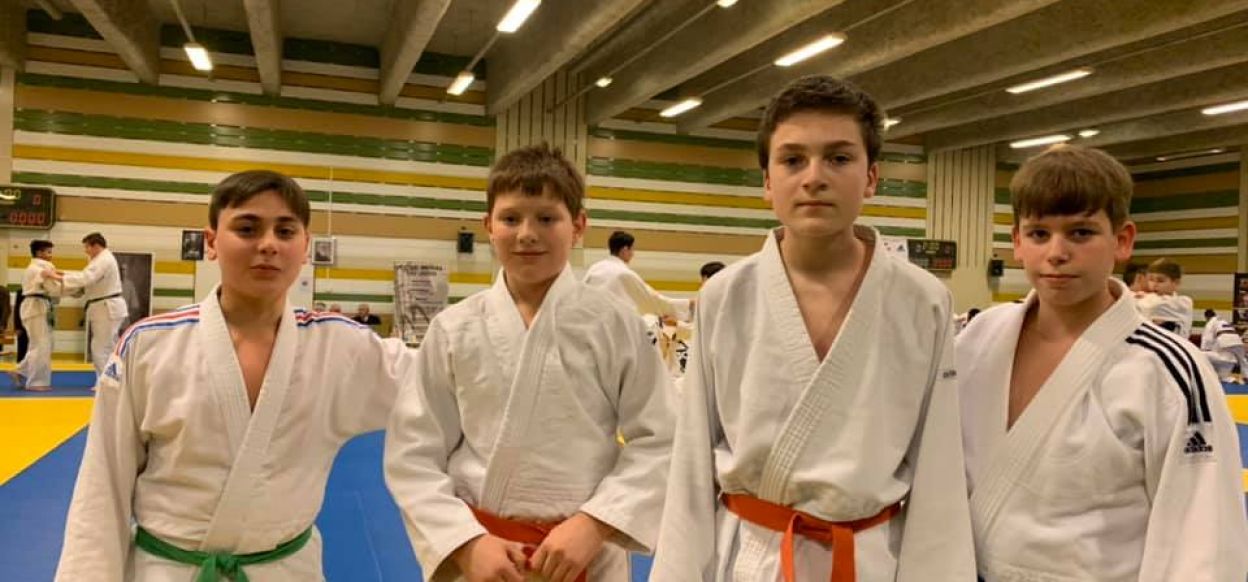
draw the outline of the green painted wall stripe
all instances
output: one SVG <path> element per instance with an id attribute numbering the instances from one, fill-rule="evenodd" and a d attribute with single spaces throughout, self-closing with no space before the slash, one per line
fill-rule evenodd
<path id="1" fill-rule="evenodd" d="M 1180 249 L 1208 247 L 1237 247 L 1238 243 L 1237 239 L 1233 237 L 1226 238 L 1188 239 L 1135 241 L 1135 249 Z"/>
<path id="2" fill-rule="evenodd" d="M 193 298 L 194 294 L 194 289 L 160 288 L 153 288 L 152 293 L 154 297 L 184 297 Z M 6 287 L 9 292 L 15 293 L 21 289 L 21 283 L 7 284 Z"/>
<path id="3" fill-rule="evenodd" d="M 881 152 L 879 159 L 881 161 L 901 163 L 926 164 L 927 160 L 926 156 L 919 154 L 909 154 L 893 152 Z"/>
<path id="4" fill-rule="evenodd" d="M 589 129 L 589 136 L 605 139 L 612 139 L 699 146 L 751 151 L 755 149 L 755 141 L 747 140 L 736 140 L 730 139 L 656 133 L 611 129 L 594 126 Z"/>
<path id="5" fill-rule="evenodd" d="M 1239 171 L 1239 164 L 1234 162 L 1227 163 L 1170 170 L 1163 170 L 1132 175 L 1136 182 L 1161 180 L 1182 177 L 1212 174 L 1234 172 Z"/>
<path id="6" fill-rule="evenodd" d="M 1239 192 L 1235 190 L 1226 190 L 1213 192 L 1204 192 L 1196 194 L 1178 194 L 1159 197 L 1133 198 L 1130 210 L 1131 214 L 1147 213 L 1151 212 L 1232 207 L 1238 207 L 1239 199 Z"/>
<path id="7" fill-rule="evenodd" d="M 927 187 L 926 183 L 907 180 L 891 179 L 886 178 L 880 180 L 877 186 L 877 195 L 884 196 L 891 196 L 908 198 L 925 199 L 927 196 Z"/>
<path id="8" fill-rule="evenodd" d="M 71 186 L 134 191 L 150 191 L 202 195 L 206 202 L 211 190 L 211 185 L 189 183 L 52 174 L 14 172 L 13 179 L 15 183 L 50 186 Z M 662 213 L 602 209 L 589 211 L 590 218 L 601 220 L 622 220 L 660 224 L 683 224 L 705 226 L 738 227 L 768 229 L 779 225 L 777 220 L 769 218 L 750 218 L 668 214 Z M 485 212 L 485 200 L 451 200 L 344 192 L 334 192 L 335 203 L 397 208 L 415 208 Z M 882 233 L 923 237 L 923 228 L 882 227 Z M 309 199 L 315 202 L 328 201 L 328 192 L 309 190 Z"/>
<path id="9" fill-rule="evenodd" d="M 493 149 L 481 147 L 290 131 L 140 119 L 35 110 L 18 110 L 14 117 L 14 128 L 34 132 L 91 136 L 166 142 L 353 156 L 359 157 L 487 167 L 493 162 Z"/>
<path id="10" fill-rule="evenodd" d="M 602 158 L 589 158 L 587 165 L 587 173 L 598 176 L 741 186 L 762 187 L 762 174 L 760 170 L 703 166 L 688 164 L 678 164 Z M 926 199 L 927 189 L 926 183 L 907 180 L 885 179 L 880 181 L 877 191 L 879 195 Z"/>
<path id="11" fill-rule="evenodd" d="M 283 59 L 380 69 L 380 57 L 377 47 L 319 40 L 286 38 L 283 44 Z M 77 13 L 66 13 L 60 21 L 53 20 L 41 10 L 27 10 L 27 29 L 31 32 L 82 38 L 103 39 L 82 15 Z M 247 55 L 255 55 L 249 33 L 192 26 L 196 40 L 213 52 Z M 453 77 L 472 60 L 468 57 L 424 52 L 415 67 L 416 73 Z M 180 26 L 167 24 L 160 29 L 161 46 L 181 47 L 187 40 Z M 486 68 L 484 60 L 474 69 L 477 79 L 486 79 Z"/>
<path id="12" fill-rule="evenodd" d="M 587 173 L 591 175 L 658 180 L 757 187 L 762 186 L 762 171 L 744 169 L 624 160 L 615 160 L 603 158 L 590 158 L 587 164 Z"/>
<path id="13" fill-rule="evenodd" d="M 1009 233 L 993 233 L 993 242 L 1012 242 L 1012 235 Z"/>
<path id="14" fill-rule="evenodd" d="M 385 107 L 286 97 L 274 97 L 241 93 L 148 85 L 143 84 L 26 73 L 19 73 L 18 82 L 23 85 L 77 89 L 222 103 L 228 103 L 362 115 L 397 119 L 490 127 L 495 124 L 492 117 L 392 107 Z"/>
<path id="15" fill-rule="evenodd" d="M 994 204 L 1000 204 L 1011 205 L 1011 194 L 1008 187 L 998 187 L 994 189 Z"/>
<path id="16" fill-rule="evenodd" d="M 752 140 L 744 140 L 658 133 L 603 128 L 597 126 L 589 127 L 589 136 L 605 139 L 612 139 L 697 146 L 752 151 L 756 151 L 756 142 Z M 926 163 L 926 158 L 922 155 L 887 152 L 881 152 L 879 160 L 898 163 Z"/>
<path id="17" fill-rule="evenodd" d="M 25 109 L 16 112 L 14 122 L 16 129 L 34 132 L 206 145 L 353 156 L 357 157 L 487 167 L 492 163 L 494 154 L 491 148 L 290 131 L 128 118 Z M 598 175 L 635 177 L 639 175 L 670 181 L 727 183 L 751 177 L 761 180 L 759 172 L 678 164 L 669 164 L 599 159 L 596 163 Z M 878 195 L 922 199 L 926 197 L 926 183 L 884 178 L 877 188 Z"/>

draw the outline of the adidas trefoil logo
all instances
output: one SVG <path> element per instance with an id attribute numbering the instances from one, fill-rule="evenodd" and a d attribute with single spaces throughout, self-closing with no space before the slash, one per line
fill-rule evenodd
<path id="1" fill-rule="evenodd" d="M 1208 453 L 1213 452 L 1213 448 L 1205 439 L 1199 431 L 1194 431 L 1187 441 L 1183 452 L 1187 454 Z"/>

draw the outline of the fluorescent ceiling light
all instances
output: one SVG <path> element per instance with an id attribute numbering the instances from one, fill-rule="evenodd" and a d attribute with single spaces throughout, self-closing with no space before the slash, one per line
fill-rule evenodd
<path id="1" fill-rule="evenodd" d="M 191 63 L 196 70 L 203 71 L 209 71 L 213 70 L 213 65 L 208 53 L 204 47 L 198 43 L 192 42 L 187 42 L 183 47 Z"/>
<path id="2" fill-rule="evenodd" d="M 607 76 L 603 76 L 598 79 L 595 83 L 597 87 L 601 88 L 605 88 L 612 84 L 614 78 Z"/>
<path id="3" fill-rule="evenodd" d="M 1010 147 L 1016 149 L 1020 149 L 1053 144 L 1069 141 L 1071 136 L 1063 134 L 1052 135 L 1011 142 Z"/>
<path id="4" fill-rule="evenodd" d="M 722 8 L 728 8 L 736 4 L 738 0 L 717 0 L 717 5 Z"/>
<path id="5" fill-rule="evenodd" d="M 475 77 L 473 73 L 469 71 L 462 71 L 447 89 L 447 93 L 449 94 L 458 96 L 465 92 L 470 85 L 474 81 Z"/>
<path id="6" fill-rule="evenodd" d="M 1089 128 L 1079 131 L 1078 135 L 1082 138 L 1090 138 L 1095 136 L 1099 134 L 1101 130 Z"/>
<path id="7" fill-rule="evenodd" d="M 883 122 L 883 126 L 885 130 L 886 130 L 897 124 L 903 120 L 900 118 L 886 118 Z"/>
<path id="8" fill-rule="evenodd" d="M 1210 107 L 1203 109 L 1202 113 L 1209 116 L 1234 112 L 1244 110 L 1248 110 L 1248 100 L 1236 102 Z"/>
<path id="9" fill-rule="evenodd" d="M 1208 155 L 1220 154 L 1224 152 L 1225 148 L 1217 148 L 1203 151 L 1181 153 L 1165 156 L 1159 156 L 1155 159 L 1159 162 L 1163 162 L 1203 156 Z"/>
<path id="10" fill-rule="evenodd" d="M 508 33 L 513 33 L 517 31 L 537 8 L 540 4 L 542 0 L 516 0 L 516 1 L 498 24 L 496 28 L 499 32 Z"/>
<path id="11" fill-rule="evenodd" d="M 667 118 L 675 117 L 695 108 L 702 104 L 702 99 L 694 97 L 686 99 L 661 111 L 660 116 Z"/>
<path id="12" fill-rule="evenodd" d="M 1093 71 L 1089 68 L 1082 68 L 1056 75 L 1007 88 L 1006 91 L 1013 94 L 1019 94 L 1079 79 L 1090 75 Z"/>
<path id="13" fill-rule="evenodd" d="M 826 35 L 821 38 L 785 55 L 774 61 L 775 65 L 783 67 L 788 67 L 813 57 L 821 53 L 836 47 L 845 42 L 845 36 L 840 34 L 834 33 Z"/>

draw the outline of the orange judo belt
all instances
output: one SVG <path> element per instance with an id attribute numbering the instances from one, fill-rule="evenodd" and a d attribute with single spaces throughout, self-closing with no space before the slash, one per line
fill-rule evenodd
<path id="1" fill-rule="evenodd" d="M 470 508 L 478 521 L 490 534 L 506 540 L 520 543 L 534 548 L 540 545 L 553 529 L 558 526 L 561 522 L 537 522 L 509 519 L 498 516 L 475 507 Z M 586 572 L 582 572 L 573 582 L 587 582 Z M 531 550 L 526 547 L 525 555 L 531 557 Z"/>
<path id="2" fill-rule="evenodd" d="M 722 498 L 726 507 L 740 518 L 756 525 L 784 534 L 781 547 L 781 565 L 785 582 L 796 582 L 794 551 L 794 538 L 795 534 L 832 546 L 833 558 L 831 582 L 856 582 L 854 551 L 854 534 L 887 522 L 900 512 L 900 503 L 889 506 L 874 516 L 854 521 L 834 522 L 824 520 L 788 507 L 741 494 L 724 494 Z"/>

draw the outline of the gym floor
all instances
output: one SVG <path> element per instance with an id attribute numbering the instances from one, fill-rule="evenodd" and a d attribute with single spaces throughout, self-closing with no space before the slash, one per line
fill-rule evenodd
<path id="1" fill-rule="evenodd" d="M 15 390 L 6 378 L 0 377 L 0 538 L 10 542 L 0 545 L 0 572 L 5 572 L 5 580 L 24 581 L 51 581 L 61 547 L 64 522 L 85 440 L 92 402 L 90 387 L 94 377 L 88 364 L 56 364 L 52 392 L 32 393 Z M 384 484 L 381 467 L 383 440 L 381 433 L 370 433 L 348 443 L 339 454 L 328 482 L 324 505 L 317 522 L 324 539 L 324 568 L 328 581 L 375 582 L 417 579 L 419 568 L 413 556 L 399 515 Z M 1229 403 L 1238 425 L 1242 462 L 1248 468 L 1248 386 L 1225 385 Z M 640 581 L 647 578 L 650 562 L 646 556 L 634 556 L 633 580 Z M 1248 469 L 1244 473 L 1244 488 L 1248 492 Z"/>

